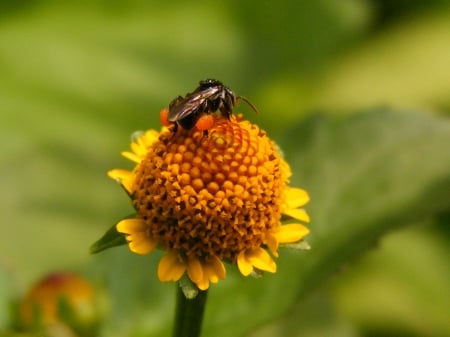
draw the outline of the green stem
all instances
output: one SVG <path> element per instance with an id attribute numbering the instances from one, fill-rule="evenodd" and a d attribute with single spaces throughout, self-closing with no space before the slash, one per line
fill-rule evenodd
<path id="1" fill-rule="evenodd" d="M 201 328 L 205 305 L 206 305 L 207 291 L 199 291 L 197 296 L 192 299 L 187 299 L 182 291 L 181 287 L 177 287 L 177 296 L 175 320 L 173 337 L 199 337 L 201 332 Z"/>

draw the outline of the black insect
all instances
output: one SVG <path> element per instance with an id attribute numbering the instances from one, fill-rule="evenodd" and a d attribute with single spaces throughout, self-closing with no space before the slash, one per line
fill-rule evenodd
<path id="1" fill-rule="evenodd" d="M 239 100 L 243 100 L 257 113 L 256 107 L 245 97 L 235 95 L 232 90 L 228 88 L 219 81 L 212 79 L 207 79 L 199 82 L 199 86 L 191 93 L 189 93 L 184 97 L 179 96 L 169 103 L 169 109 L 167 118 L 168 124 L 175 123 L 175 129 L 178 124 L 183 128 L 189 130 L 195 126 L 200 130 L 206 131 L 213 126 L 214 120 L 210 114 L 215 113 L 218 109 L 224 117 L 230 119 L 235 105 Z"/>

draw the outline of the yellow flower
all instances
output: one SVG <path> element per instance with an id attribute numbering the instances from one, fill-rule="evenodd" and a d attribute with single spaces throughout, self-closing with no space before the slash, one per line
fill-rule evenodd
<path id="1" fill-rule="evenodd" d="M 278 257 L 279 244 L 300 242 L 310 231 L 300 222 L 310 222 L 307 213 L 301 208 L 310 200 L 306 190 L 288 187 L 288 180 L 291 174 L 289 166 L 281 156 L 275 143 L 269 139 L 263 130 L 238 116 L 233 116 L 229 119 L 214 114 L 214 125 L 206 134 L 195 129 L 185 130 L 180 126 L 176 132 L 164 127 L 160 134 L 152 130 L 142 135 L 131 144 L 131 151 L 121 154 L 137 164 L 132 171 L 115 169 L 108 172 L 109 176 L 119 182 L 129 194 L 137 213 L 135 218 L 122 220 L 117 225 L 117 231 L 126 234 L 130 250 L 139 254 L 148 254 L 158 247 L 166 252 L 158 265 L 158 278 L 162 281 L 177 281 L 186 273 L 191 281 L 202 291 L 226 276 L 224 261 L 236 266 L 244 276 L 265 271 L 275 273 L 277 267 L 273 257 Z M 294 223 L 282 225 L 282 216 L 294 219 Z"/>

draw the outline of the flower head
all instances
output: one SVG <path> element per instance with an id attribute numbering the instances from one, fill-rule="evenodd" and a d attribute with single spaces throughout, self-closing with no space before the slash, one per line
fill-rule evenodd
<path id="1" fill-rule="evenodd" d="M 27 330 L 30 330 L 54 326 L 66 327 L 68 329 L 84 333 L 83 335 L 92 335 L 98 324 L 99 315 L 94 290 L 91 284 L 83 278 L 74 274 L 65 272 L 56 272 L 48 275 L 33 286 L 24 297 L 20 304 L 19 313 L 19 317 L 22 327 Z"/>
<path id="2" fill-rule="evenodd" d="M 108 172 L 109 176 L 119 182 L 129 194 L 136 212 L 136 217 L 122 220 L 117 225 L 117 231 L 126 234 L 130 250 L 139 254 L 147 254 L 159 247 L 166 252 L 158 264 L 158 276 L 161 281 L 177 281 L 186 273 L 191 281 L 201 290 L 207 289 L 210 283 L 215 283 L 226 276 L 224 261 L 237 266 L 243 275 L 264 272 L 277 272 L 274 257 L 278 257 L 279 244 L 299 242 L 310 232 L 301 222 L 309 222 L 309 217 L 301 207 L 309 201 L 308 193 L 301 189 L 288 187 L 290 168 L 281 156 L 277 146 L 260 128 L 242 119 L 241 115 L 227 118 L 214 114 L 214 123 L 207 134 L 194 128 L 189 131 L 179 127 L 176 132 L 166 127 L 160 132 L 148 131 L 131 143 L 131 152 L 122 152 L 123 156 L 135 162 L 137 166 L 131 171 L 115 169 Z M 294 223 L 284 225 L 281 220 L 286 217 L 294 219 Z"/>

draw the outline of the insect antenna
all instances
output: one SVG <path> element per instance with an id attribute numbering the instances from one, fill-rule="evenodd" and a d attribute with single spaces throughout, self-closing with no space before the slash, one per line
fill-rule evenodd
<path id="1" fill-rule="evenodd" d="M 241 100 L 245 102 L 257 115 L 260 112 L 257 109 L 246 97 L 242 96 L 237 96 L 237 101 Z"/>

